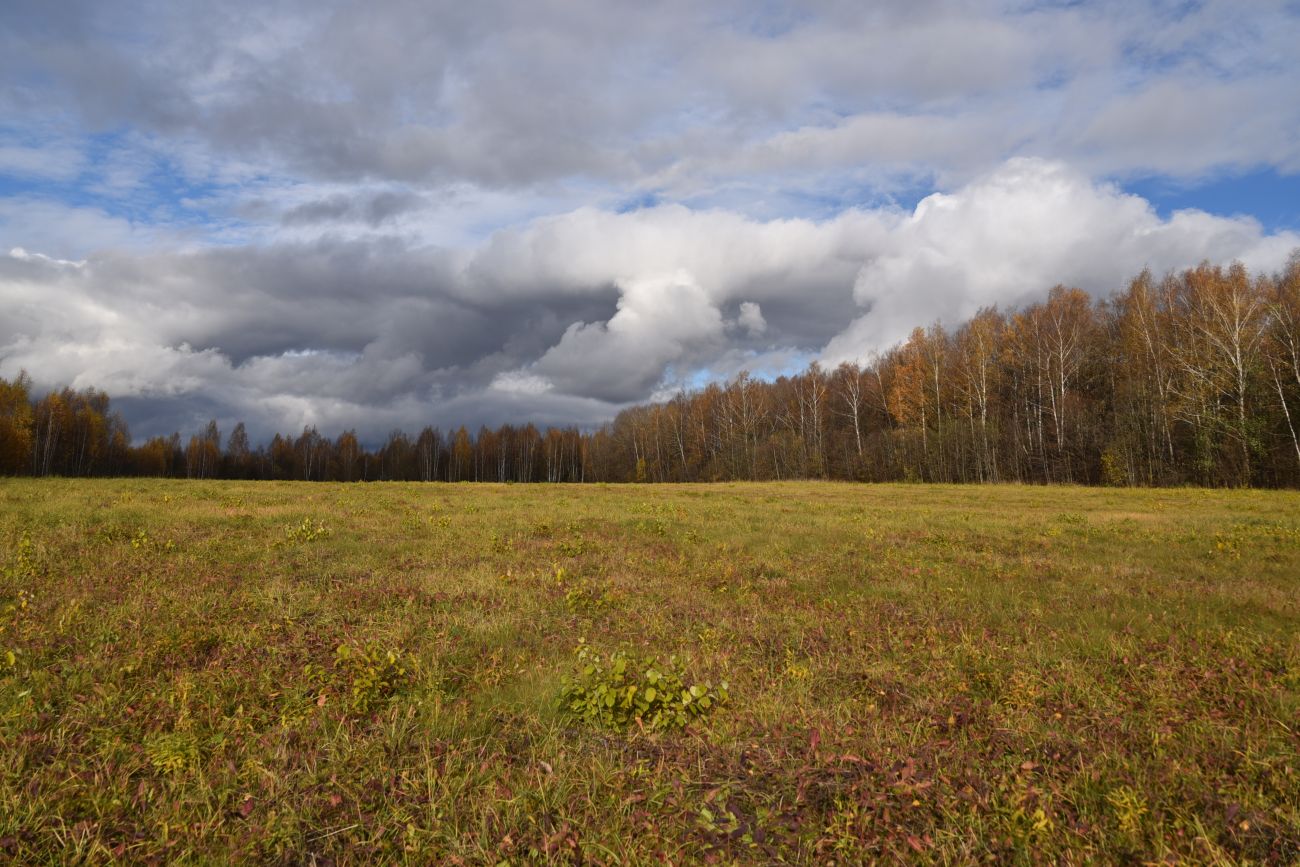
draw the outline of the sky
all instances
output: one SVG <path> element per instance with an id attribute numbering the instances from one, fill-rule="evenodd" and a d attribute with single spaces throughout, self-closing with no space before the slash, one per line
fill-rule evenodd
<path id="1" fill-rule="evenodd" d="M 748 370 L 762 376 L 871 356 L 935 320 L 953 327 L 985 306 L 1030 304 L 1059 282 L 1105 297 L 1145 267 L 1159 273 L 1209 260 L 1274 272 L 1300 243 L 1300 3 L 1295 0 L 1014 0 L 622 1 L 618 0 L 213 2 L 105 0 L 8 0 L 0 6 L 0 377 L 27 370 L 39 388 L 92 386 L 109 392 L 137 438 L 244 420 L 255 439 L 316 424 L 327 436 L 352 427 L 371 443 L 397 428 L 515 423 L 597 426 L 626 406 Z"/>

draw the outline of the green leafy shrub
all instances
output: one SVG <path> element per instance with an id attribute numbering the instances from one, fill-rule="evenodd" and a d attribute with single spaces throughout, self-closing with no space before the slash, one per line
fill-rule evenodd
<path id="1" fill-rule="evenodd" d="M 328 536 L 331 531 L 320 521 L 312 522 L 311 518 L 304 518 L 300 524 L 286 527 L 285 544 L 302 543 L 309 543 Z"/>
<path id="2" fill-rule="evenodd" d="M 374 644 L 355 647 L 341 643 L 335 652 L 333 677 L 326 677 L 327 685 L 340 694 L 352 712 L 362 715 L 372 712 L 389 699 L 406 680 L 407 672 L 401 661 L 401 652 L 386 649 Z"/>
<path id="3" fill-rule="evenodd" d="M 555 587 L 564 591 L 566 605 L 572 613 L 580 615 L 591 615 L 606 607 L 611 601 L 608 589 L 589 579 L 572 576 L 564 567 L 556 565 L 551 579 Z"/>
<path id="4" fill-rule="evenodd" d="M 586 553 L 590 548 L 589 543 L 584 539 L 572 539 L 560 540 L 556 545 L 557 552 L 564 557 L 573 558 L 579 557 Z"/>
<path id="5" fill-rule="evenodd" d="M 590 615 L 606 607 L 609 602 L 609 594 L 598 587 L 589 582 L 575 583 L 567 589 L 565 596 L 566 604 L 572 613 Z"/>
<path id="6" fill-rule="evenodd" d="M 653 730 L 678 729 L 705 716 L 718 706 L 730 700 L 726 681 L 715 689 L 710 683 L 686 685 L 685 675 L 676 656 L 671 657 L 666 666 L 660 666 L 654 658 L 641 658 L 619 651 L 605 658 L 582 640 L 577 649 L 578 672 L 565 680 L 560 695 L 560 710 L 589 724 L 622 730 L 635 722 Z"/>

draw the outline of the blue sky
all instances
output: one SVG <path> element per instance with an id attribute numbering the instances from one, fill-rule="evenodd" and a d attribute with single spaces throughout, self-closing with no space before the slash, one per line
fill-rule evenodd
<path id="1" fill-rule="evenodd" d="M 1187 180 L 1157 176 L 1130 181 L 1124 184 L 1125 189 L 1149 200 L 1163 216 L 1167 216 L 1178 209 L 1197 209 L 1220 215 L 1245 215 L 1258 220 L 1268 232 L 1300 229 L 1300 174 L 1286 174 L 1271 167 L 1251 171 L 1226 173 L 1220 176 Z"/>
<path id="2" fill-rule="evenodd" d="M 1104 296 L 1145 266 L 1161 271 L 1209 259 L 1275 270 L 1300 243 L 1300 76 L 1292 56 L 1300 38 L 1300 7 L 1286 0 L 1035 3 L 1007 0 L 774 3 L 668 1 L 650 6 L 581 0 L 413 4 L 406 0 L 252 3 L 14 0 L 0 12 L 0 376 L 27 369 L 42 387 L 97 385 L 124 399 L 141 435 L 244 419 L 260 435 L 275 429 L 457 425 L 522 419 L 598 424 L 625 405 L 747 370 L 777 374 L 816 359 L 831 364 L 885 349 L 918 323 L 959 322 L 981 306 L 1029 304 L 1058 281 Z"/>

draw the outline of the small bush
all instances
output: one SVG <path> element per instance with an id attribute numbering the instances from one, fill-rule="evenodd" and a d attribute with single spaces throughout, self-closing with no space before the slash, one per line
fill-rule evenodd
<path id="1" fill-rule="evenodd" d="M 326 685 L 339 693 L 353 713 L 364 715 L 374 711 L 394 694 L 406 679 L 407 671 L 401 663 L 401 655 L 399 651 L 387 650 L 375 644 L 355 647 L 341 643 L 335 652 L 333 677 L 325 677 Z"/>
<path id="2" fill-rule="evenodd" d="M 565 679 L 560 696 L 561 711 L 591 724 L 606 728 L 623 729 L 636 722 L 653 730 L 679 729 L 703 717 L 729 700 L 728 686 L 724 681 L 716 690 L 710 683 L 686 685 L 684 673 L 676 656 L 671 657 L 666 666 L 661 666 L 652 658 L 639 658 L 621 651 L 603 657 L 583 641 L 577 649 L 578 673 Z"/>
<path id="3" fill-rule="evenodd" d="M 561 540 L 556 545 L 557 552 L 564 557 L 573 558 L 579 557 L 586 553 L 589 549 L 589 545 L 587 541 L 581 538 L 570 540 Z"/>
<path id="4" fill-rule="evenodd" d="M 566 605 L 572 613 L 580 615 L 591 615 L 606 607 L 609 603 L 609 594 L 593 584 L 588 582 L 583 582 L 569 587 L 565 595 Z"/>
<path id="5" fill-rule="evenodd" d="M 311 518 L 304 518 L 301 524 L 288 526 L 285 533 L 285 544 L 302 543 L 309 543 L 328 536 L 331 531 L 320 521 L 312 522 Z"/>

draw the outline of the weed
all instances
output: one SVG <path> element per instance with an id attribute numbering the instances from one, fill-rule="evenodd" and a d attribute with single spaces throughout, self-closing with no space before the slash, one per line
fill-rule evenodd
<path id="1" fill-rule="evenodd" d="M 1240 540 L 1233 535 L 1222 533 L 1216 533 L 1214 539 L 1214 546 L 1212 553 L 1219 556 L 1223 556 L 1235 560 L 1240 559 L 1241 553 Z"/>
<path id="2" fill-rule="evenodd" d="M 588 552 L 589 546 L 585 540 L 580 538 L 571 540 L 562 540 L 556 544 L 556 551 L 563 556 L 571 558 L 577 558 Z"/>
<path id="3" fill-rule="evenodd" d="M 797 661 L 795 654 L 792 648 L 786 646 L 785 653 L 785 663 L 784 675 L 792 681 L 803 682 L 810 680 L 812 676 L 812 670 L 810 666 L 805 663 Z"/>
<path id="4" fill-rule="evenodd" d="M 19 633 L 28 617 L 29 609 L 34 597 L 29 585 L 35 580 L 38 574 L 37 550 L 28 532 L 24 532 L 14 546 L 11 556 L 3 572 L 4 583 L 0 587 L 0 666 L 9 671 L 16 671 L 22 651 L 13 643 L 20 640 Z"/>
<path id="5" fill-rule="evenodd" d="M 178 775 L 189 769 L 195 768 L 199 763 L 199 753 L 198 746 L 190 733 L 173 731 L 154 735 L 145 741 L 145 751 L 150 763 L 156 770 L 169 775 Z"/>
<path id="6" fill-rule="evenodd" d="M 1130 786 L 1122 785 L 1109 791 L 1106 796 L 1106 800 L 1112 808 L 1120 830 L 1124 834 L 1133 835 L 1139 833 L 1142 818 L 1149 812 L 1147 804 L 1142 795 Z"/>
<path id="7" fill-rule="evenodd" d="M 590 615 L 602 609 L 607 603 L 607 596 L 598 591 L 594 586 L 588 583 L 582 583 L 571 586 L 566 592 L 565 597 L 566 605 L 572 613 Z"/>
<path id="8" fill-rule="evenodd" d="M 560 706 L 563 711 L 590 724 L 621 730 L 636 722 L 652 730 L 678 729 L 709 714 L 713 709 L 729 700 L 728 684 L 724 682 L 716 689 L 709 683 L 686 685 L 686 677 L 676 656 L 671 657 L 665 667 L 652 658 L 640 658 L 618 650 L 605 659 L 583 640 L 577 648 L 577 674 L 565 679 L 560 696 Z"/>
<path id="9" fill-rule="evenodd" d="M 287 527 L 284 534 L 284 544 L 302 544 L 315 542 L 330 535 L 330 531 L 323 522 L 318 520 L 314 522 L 309 518 L 304 518 L 301 523 Z"/>
<path id="10" fill-rule="evenodd" d="M 402 664 L 400 651 L 387 650 L 376 644 L 361 646 L 341 644 L 335 650 L 333 678 L 327 681 L 327 687 L 340 694 L 351 713 L 364 716 L 371 713 L 393 696 L 406 680 L 408 673 Z"/>
<path id="11" fill-rule="evenodd" d="M 172 552 L 176 547 L 174 541 L 170 539 L 160 542 L 150 537 L 145 529 L 141 527 L 130 539 L 130 544 L 133 550 L 144 551 Z"/>

